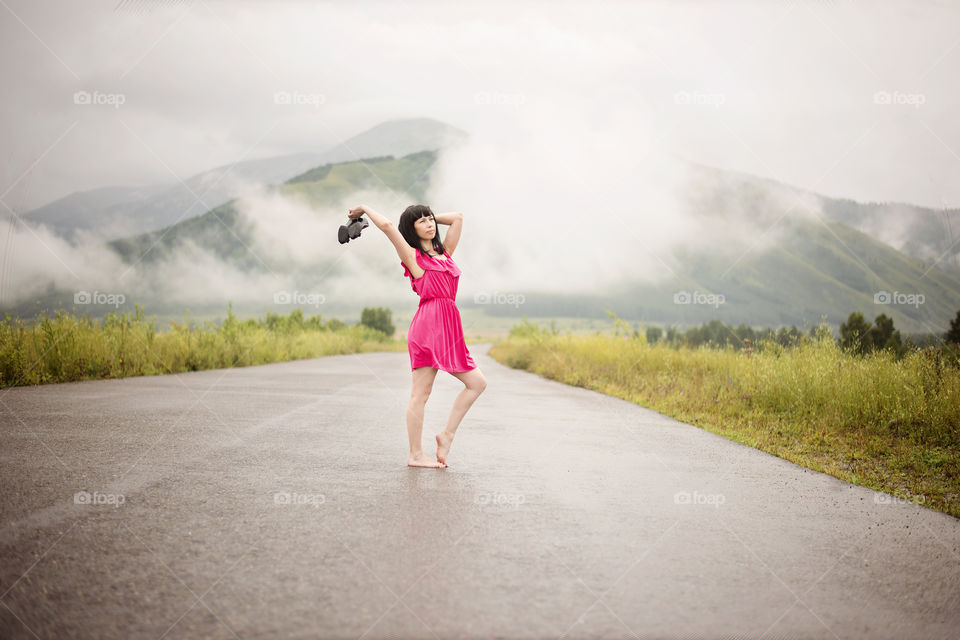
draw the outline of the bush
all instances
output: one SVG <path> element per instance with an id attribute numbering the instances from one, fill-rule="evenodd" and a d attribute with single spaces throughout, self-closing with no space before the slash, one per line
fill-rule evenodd
<path id="1" fill-rule="evenodd" d="M 392 312 L 389 308 L 377 307 L 375 308 L 364 308 L 362 311 L 360 324 L 373 329 L 380 331 L 388 338 L 392 337 L 395 331 L 395 327 L 392 323 Z"/>

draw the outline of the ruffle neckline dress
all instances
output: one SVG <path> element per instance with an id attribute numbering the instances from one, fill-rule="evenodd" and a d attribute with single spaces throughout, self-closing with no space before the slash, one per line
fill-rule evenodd
<path id="1" fill-rule="evenodd" d="M 422 277 L 415 278 L 403 262 L 404 273 L 410 280 L 412 289 L 420 298 L 419 306 L 410 324 L 407 339 L 411 370 L 424 366 L 428 366 L 448 372 L 465 372 L 477 367 L 465 343 L 461 317 L 455 302 L 461 271 L 448 253 L 444 251 L 445 260 L 430 256 L 418 250 L 416 254 L 417 263 L 426 271 Z"/>

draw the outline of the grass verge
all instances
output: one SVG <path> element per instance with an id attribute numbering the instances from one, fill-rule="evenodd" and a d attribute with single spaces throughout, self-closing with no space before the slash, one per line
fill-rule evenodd
<path id="1" fill-rule="evenodd" d="M 157 332 L 154 320 L 146 317 L 138 306 L 135 312 L 110 313 L 100 321 L 62 310 L 53 318 L 40 318 L 31 326 L 8 315 L 0 324 L 0 387 L 161 374 L 262 364 L 332 355 L 376 351 L 407 351 L 406 342 L 387 338 L 383 332 L 361 325 L 347 326 L 336 318 L 323 323 L 318 315 L 306 319 L 299 308 L 287 315 L 268 314 L 264 319 L 237 320 L 230 309 L 222 324 L 206 323 L 196 326 L 171 322 L 169 331 Z"/>
<path id="2" fill-rule="evenodd" d="M 751 353 L 708 347 L 691 348 L 648 344 L 644 338 L 601 335 L 581 336 L 561 335 L 524 321 L 489 349 L 489 355 L 503 364 L 572 385 L 619 397 L 803 466 L 959 517 L 960 513 L 960 372 L 935 348 L 912 351 L 899 360 L 885 350 L 858 357 L 842 350 L 826 335 L 788 348 L 767 341 Z"/>

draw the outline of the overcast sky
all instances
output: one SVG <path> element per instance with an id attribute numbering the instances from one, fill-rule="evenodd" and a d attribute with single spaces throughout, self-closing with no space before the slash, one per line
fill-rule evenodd
<path id="1" fill-rule="evenodd" d="M 98 1 L 0 0 L 0 68 L 4 87 L 0 192 L 6 205 L 23 211 L 75 191 L 103 186 L 168 183 L 235 160 L 323 149 L 388 119 L 432 116 L 508 148 L 513 140 L 536 141 L 545 156 L 561 155 L 573 138 L 577 152 L 641 155 L 652 162 L 665 155 L 769 177 L 829 195 L 868 201 L 896 200 L 936 207 L 960 207 L 960 86 L 960 3 L 934 2 L 872 3 L 811 1 L 738 3 L 690 2 L 461 3 L 400 1 L 343 3 L 110 0 Z M 299 104 L 276 104 L 277 91 L 294 93 Z M 76 101 L 76 92 L 88 92 L 91 104 Z"/>

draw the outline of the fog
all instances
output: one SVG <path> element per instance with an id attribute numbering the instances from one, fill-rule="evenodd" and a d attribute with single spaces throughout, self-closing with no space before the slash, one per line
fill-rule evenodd
<path id="1" fill-rule="evenodd" d="M 1 170 L 3 212 L 27 210 L 75 191 L 110 185 L 173 184 L 198 172 L 244 159 L 325 149 L 386 120 L 429 116 L 469 132 L 469 143 L 440 154 L 427 200 L 435 212 L 463 210 L 466 224 L 456 260 L 471 276 L 464 292 L 502 290 L 593 291 L 621 278 L 655 281 L 674 272 L 670 256 L 676 247 L 762 248 L 776 242 L 778 235 L 730 212 L 727 221 L 695 220 L 687 209 L 691 195 L 711 186 L 692 182 L 687 161 L 746 172 L 829 195 L 867 201 L 899 201 L 935 207 L 960 206 L 958 105 L 957 58 L 960 54 L 960 9 L 949 3 L 896 3 L 866 7 L 852 3 L 461 3 L 153 2 L 109 3 L 6 2 L 0 71 L 12 98 L 0 104 L 5 157 Z M 373 226 L 357 241 L 341 247 L 334 238 L 348 208 L 363 201 L 396 221 L 408 202 L 386 189 L 374 189 L 317 210 L 247 185 L 238 210 L 256 230 L 252 252 L 263 273 L 243 273 L 194 246 L 183 246 L 163 264 L 123 266 L 91 240 L 72 246 L 43 231 L 12 223 L 3 238 L 3 303 L 30 298 L 53 282 L 65 291 L 116 291 L 146 301 L 163 299 L 186 305 L 226 299 L 270 302 L 275 293 L 304 283 L 332 301 L 362 297 L 413 297 L 391 245 Z M 814 215 L 817 204 L 784 197 L 792 215 Z M 277 90 L 306 96 L 299 104 L 276 104 Z M 100 97 L 100 104 L 76 104 L 78 90 Z M 896 220 L 878 234 L 896 238 Z"/>
<path id="2" fill-rule="evenodd" d="M 458 264 L 469 275 L 460 293 L 605 292 L 624 280 L 655 282 L 676 274 L 680 267 L 671 255 L 678 246 L 693 250 L 760 250 L 774 245 L 780 231 L 751 235 L 752 220 L 734 206 L 715 219 L 694 217 L 687 200 L 694 193 L 708 193 L 719 185 L 692 177 L 687 164 L 673 157 L 627 156 L 616 152 L 616 142 L 593 136 L 572 137 L 553 153 L 543 152 L 555 143 L 549 121 L 530 110 L 529 119 L 512 137 L 502 139 L 476 131 L 466 143 L 440 151 L 427 199 L 435 213 L 463 211 L 463 233 L 454 253 Z M 127 301 L 162 307 L 224 306 L 227 301 L 262 308 L 275 308 L 277 292 L 317 296 L 325 308 L 308 300 L 304 310 L 317 313 L 334 303 L 354 308 L 385 301 L 395 304 L 417 300 L 405 279 L 398 255 L 386 236 L 371 224 L 358 239 L 340 246 L 335 233 L 350 207 L 366 203 L 396 223 L 409 201 L 383 184 L 317 208 L 300 199 L 255 185 L 245 185 L 236 203 L 241 228 L 250 227 L 253 241 L 243 245 L 255 268 L 251 271 L 225 261 L 189 239 L 161 259 L 125 264 L 102 246 L 103 239 L 87 233 L 73 246 L 44 229 L 17 225 L 12 236 L 4 302 L 19 302 L 46 289 L 48 280 L 64 291 L 96 291 L 122 294 Z M 784 194 L 771 194 L 795 215 L 812 214 L 817 206 Z M 225 225 L 216 231 L 228 238 L 237 231 Z M 450 229 L 441 225 L 441 237 Z"/>

